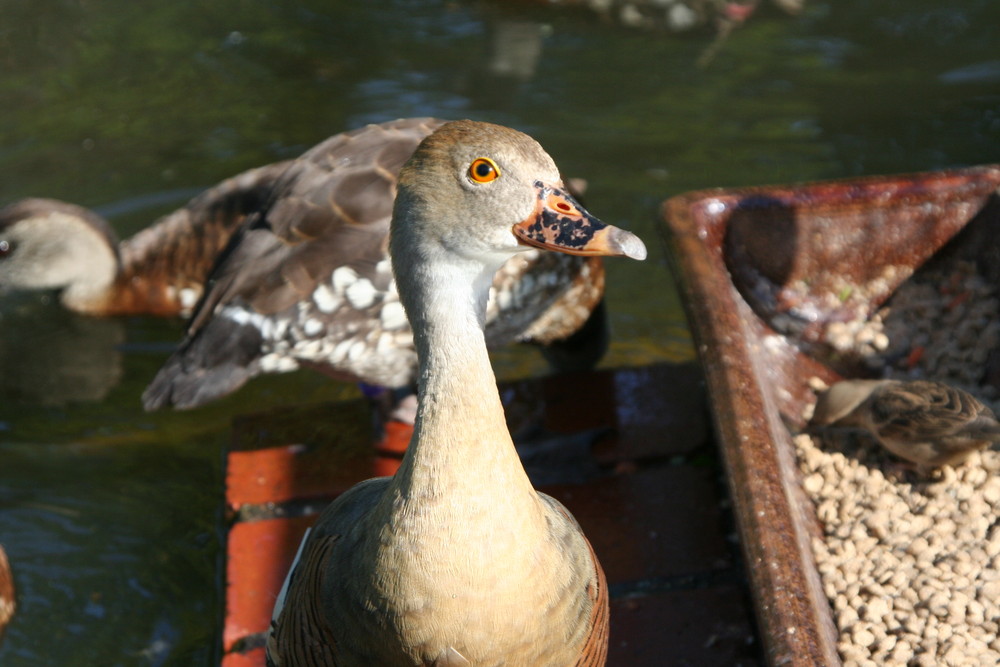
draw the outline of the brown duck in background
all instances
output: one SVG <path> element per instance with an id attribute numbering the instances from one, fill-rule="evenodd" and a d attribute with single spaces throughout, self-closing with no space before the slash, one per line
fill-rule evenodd
<path id="1" fill-rule="evenodd" d="M 269 201 L 235 235 L 208 278 L 208 287 L 193 316 L 185 339 L 142 395 L 146 409 L 195 407 L 233 391 L 257 374 L 311 367 L 337 378 L 393 388 L 413 385 L 417 363 L 413 336 L 396 291 L 388 256 L 389 222 L 399 169 L 421 140 L 444 122 L 432 119 L 407 119 L 373 126 L 338 135 L 293 161 L 273 188 Z M 606 325 L 601 306 L 605 274 L 599 257 L 567 257 L 536 251 L 512 257 L 494 276 L 492 298 L 486 312 L 488 346 L 497 347 L 516 342 L 540 343 L 559 369 L 589 367 L 599 360 L 607 344 Z"/>
<path id="2" fill-rule="evenodd" d="M 247 215 L 263 205 L 274 182 L 285 170 L 288 163 L 277 163 L 242 173 L 202 193 L 188 204 L 120 243 L 108 222 L 91 210 L 57 200 L 36 198 L 21 200 L 0 209 L 0 289 L 59 289 L 62 305 L 73 311 L 98 316 L 136 314 L 172 316 L 188 314 L 201 295 L 204 280 L 220 252 Z"/>
<path id="3" fill-rule="evenodd" d="M 400 296 L 411 321 L 419 360 L 419 406 L 412 442 L 396 475 L 362 482 L 331 503 L 308 534 L 276 604 L 268 646 L 268 663 L 273 666 L 314 665 L 472 665 L 603 666 L 608 640 L 608 594 L 601 566 L 575 520 L 557 501 L 532 489 L 510 438 L 483 336 L 490 280 L 502 263 L 529 245 L 585 255 L 621 255 L 643 260 L 647 251 L 638 237 L 592 218 L 566 194 L 554 163 L 535 141 L 518 132 L 489 124 L 459 121 L 441 127 L 420 145 L 401 173 L 392 223 L 391 253 Z"/>
<path id="4" fill-rule="evenodd" d="M 419 142 L 444 121 L 415 117 L 369 126 L 333 136 L 297 159 L 256 168 L 222 182 L 120 244 L 109 224 L 93 211 L 55 200 L 27 199 L 0 210 L 0 288 L 60 289 L 63 305 L 72 310 L 93 315 L 142 314 L 170 316 L 188 314 L 198 301 L 209 273 L 210 287 L 188 330 L 188 338 L 156 378 L 143 399 L 147 408 L 197 406 L 235 390 L 258 373 L 289 371 L 305 364 L 340 378 L 387 387 L 411 385 L 417 364 L 410 331 L 392 282 L 387 255 L 389 220 L 398 170 Z M 600 259 L 536 253 L 514 256 L 497 274 L 488 313 L 487 341 L 492 348 L 519 342 L 536 343 L 556 369 L 590 368 L 602 357 L 608 340 L 603 304 L 604 271 Z M 237 229 L 235 242 L 224 251 Z"/>
<path id="5" fill-rule="evenodd" d="M 917 466 L 918 472 L 924 474 L 939 466 L 961 464 L 972 452 L 983 449 L 1000 440 L 1000 426 L 993 412 L 968 392 L 938 381 L 846 380 L 835 384 L 819 396 L 810 425 L 811 429 L 826 427 L 855 427 L 867 430 L 891 453 Z"/>

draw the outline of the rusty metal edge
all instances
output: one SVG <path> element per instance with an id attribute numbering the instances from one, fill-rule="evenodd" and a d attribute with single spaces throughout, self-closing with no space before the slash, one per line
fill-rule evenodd
<path id="1" fill-rule="evenodd" d="M 709 193 L 703 192 L 677 196 L 665 202 L 661 213 L 668 229 L 662 231 L 668 258 L 689 317 L 696 326 L 691 327 L 711 395 L 727 396 L 733 412 L 712 411 L 751 584 L 757 619 L 767 661 L 774 667 L 840 666 L 841 662 L 836 647 L 836 632 L 830 608 L 820 582 L 812 552 L 787 431 L 769 397 L 759 390 L 753 370 L 754 359 L 747 347 L 747 331 L 720 259 L 710 256 L 691 214 L 691 206 Z M 753 432 L 753 437 L 743 438 L 744 431 Z M 722 300 L 714 295 L 728 295 Z"/>
<path id="2" fill-rule="evenodd" d="M 835 208 L 876 193 L 902 203 L 932 182 L 939 188 L 950 180 L 956 189 L 970 189 L 983 201 L 1000 183 L 1000 164 L 919 173 L 833 180 L 786 186 L 769 186 L 734 189 L 716 188 L 682 194 L 665 201 L 660 211 L 665 224 L 661 229 L 669 263 L 681 293 L 711 395 L 724 398 L 715 403 L 731 406 L 731 411 L 712 410 L 752 586 L 756 613 L 768 662 L 772 665 L 842 665 L 836 649 L 837 634 L 809 542 L 816 529 L 814 511 L 800 484 L 789 433 L 783 424 L 772 394 L 761 390 L 762 359 L 748 348 L 754 336 L 742 315 L 749 313 L 729 278 L 722 252 L 709 250 L 708 236 L 724 234 L 724 225 L 699 225 L 695 205 L 704 206 L 710 201 L 726 210 L 759 196 L 778 197 L 790 205 L 823 194 L 826 208 Z"/>

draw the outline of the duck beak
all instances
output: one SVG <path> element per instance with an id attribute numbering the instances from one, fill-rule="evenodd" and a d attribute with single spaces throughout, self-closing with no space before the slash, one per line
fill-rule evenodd
<path id="1" fill-rule="evenodd" d="M 632 233 L 604 223 L 589 213 L 562 188 L 536 181 L 537 201 L 534 213 L 526 219 L 514 225 L 512 231 L 520 244 L 576 255 L 624 256 L 639 260 L 645 259 L 647 252 L 643 242 Z"/>

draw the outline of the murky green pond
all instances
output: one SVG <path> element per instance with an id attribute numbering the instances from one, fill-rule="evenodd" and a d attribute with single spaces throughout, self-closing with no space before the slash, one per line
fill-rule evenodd
<path id="1" fill-rule="evenodd" d="M 690 339 L 660 248 L 654 223 L 659 201 L 682 190 L 918 170 L 1000 161 L 1000 62 L 995 44 L 1000 4 L 992 0 L 941 3 L 933 0 L 807 0 L 805 13 L 792 19 L 766 5 L 726 42 L 707 69 L 693 65 L 713 37 L 709 31 L 677 35 L 629 31 L 580 14 L 516 4 L 444 1 L 276 2 L 245 0 L 164 3 L 0 0 L 0 205 L 27 196 L 51 196 L 99 209 L 125 237 L 210 184 L 247 168 L 296 155 L 328 135 L 369 122 L 407 116 L 468 117 L 507 124 L 532 133 L 554 156 L 565 174 L 588 178 L 587 207 L 610 222 L 639 232 L 654 252 L 647 263 L 609 262 L 609 297 L 615 340 L 604 365 L 615 366 L 692 358 Z M 233 415 L 276 406 L 354 396 L 356 389 L 305 372 L 255 381 L 234 397 L 193 413 L 146 415 L 137 397 L 179 336 L 182 322 L 135 318 L 99 322 L 64 313 L 50 294 L 0 296 L 0 538 L 16 568 L 21 608 L 0 649 L 1 665 L 216 665 L 223 590 L 221 514 L 223 453 Z M 544 372 L 545 366 L 531 350 L 514 350 L 496 356 L 503 378 Z M 523 46 L 508 49 L 516 33 Z"/>

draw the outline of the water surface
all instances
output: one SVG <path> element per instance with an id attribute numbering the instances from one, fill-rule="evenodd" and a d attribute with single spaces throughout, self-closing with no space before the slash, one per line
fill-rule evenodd
<path id="1" fill-rule="evenodd" d="M 360 125 L 405 116 L 468 117 L 516 126 L 539 139 L 567 174 L 588 179 L 587 203 L 594 214 L 642 235 L 652 252 L 647 262 L 609 261 L 609 301 L 615 338 L 604 366 L 692 359 L 690 336 L 660 248 L 655 222 L 659 202 L 684 190 L 909 171 L 1000 161 L 1000 65 L 994 49 L 1000 6 L 991 0 L 942 3 L 924 0 L 808 2 L 804 14 L 792 19 L 766 7 L 732 35 L 706 70 L 693 65 L 712 38 L 708 31 L 676 36 L 625 30 L 581 13 L 488 2 L 264 2 L 257 0 L 158 3 L 0 0 L 0 205 L 27 196 L 51 196 L 99 209 L 125 237 L 205 187 L 247 168 L 297 155 L 331 134 Z M 357 395 L 355 389 L 305 372 L 255 381 L 235 396 L 194 413 L 146 415 L 137 398 L 179 336 L 182 322 L 134 317 L 104 322 L 67 314 L 51 295 L 23 294 L 0 298 L 0 538 L 16 568 L 21 608 L 0 649 L 1 665 L 215 665 L 222 600 L 221 466 L 231 418 L 244 412 Z M 498 353 L 497 370 L 503 378 L 543 373 L 546 367 L 530 349 Z"/>

